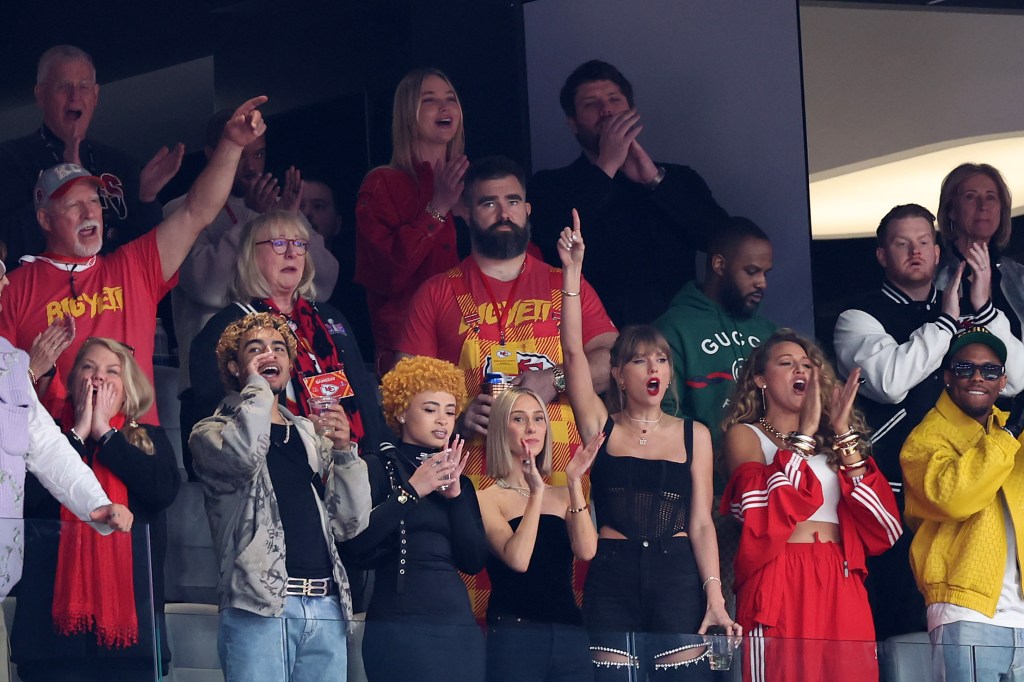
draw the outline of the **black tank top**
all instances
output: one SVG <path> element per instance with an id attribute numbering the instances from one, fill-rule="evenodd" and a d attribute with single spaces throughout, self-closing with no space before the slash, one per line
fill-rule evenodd
<path id="1" fill-rule="evenodd" d="M 553 623 L 573 625 L 582 625 L 581 613 L 575 602 L 572 586 L 573 554 L 564 518 L 549 514 L 541 514 L 539 522 L 537 538 L 528 569 L 525 573 L 514 572 L 498 556 L 490 555 L 487 565 L 492 591 L 487 611 L 488 622 L 493 624 L 497 616 L 513 616 L 537 623 Z M 522 519 L 518 517 L 508 521 L 514 532 Z"/>
<path id="2" fill-rule="evenodd" d="M 688 514 L 692 491 L 691 463 L 693 454 L 692 422 L 684 419 L 684 443 L 688 459 L 682 463 L 660 459 L 648 460 L 630 456 L 612 456 L 607 449 L 614 423 L 610 415 L 604 429 L 606 439 L 597 455 L 591 471 L 592 492 L 598 528 L 606 526 L 619 532 L 631 540 L 668 538 L 680 532 L 688 532 Z"/>

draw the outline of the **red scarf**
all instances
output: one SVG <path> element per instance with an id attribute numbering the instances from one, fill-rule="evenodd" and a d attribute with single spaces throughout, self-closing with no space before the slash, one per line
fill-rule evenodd
<path id="1" fill-rule="evenodd" d="M 293 372 L 295 391 L 298 400 L 294 404 L 290 399 L 286 406 L 292 413 L 308 417 L 309 413 L 308 402 L 309 392 L 301 378 L 337 371 L 344 370 L 344 364 L 339 358 L 337 349 L 327 328 L 319 314 L 306 299 L 299 297 L 290 315 L 283 314 L 271 299 L 265 299 L 264 303 L 277 313 L 286 318 L 297 339 L 297 351 L 295 365 Z M 342 400 L 342 405 L 348 417 L 352 440 L 358 442 L 365 432 L 354 397 Z"/>
<path id="2" fill-rule="evenodd" d="M 98 645 L 108 649 L 131 646 L 138 642 L 138 623 L 135 605 L 132 544 L 132 534 L 117 532 L 104 536 L 74 516 L 66 507 L 61 506 L 61 528 L 52 611 L 54 626 L 58 633 L 67 636 L 94 631 Z M 87 446 L 92 452 L 91 469 L 112 502 L 127 505 L 128 497 L 126 485 L 97 458 L 98 445 L 89 439 Z M 74 424 L 74 410 L 69 400 L 62 415 L 62 424 Z M 121 429 L 125 421 L 124 415 L 117 414 L 111 420 L 111 427 Z"/>

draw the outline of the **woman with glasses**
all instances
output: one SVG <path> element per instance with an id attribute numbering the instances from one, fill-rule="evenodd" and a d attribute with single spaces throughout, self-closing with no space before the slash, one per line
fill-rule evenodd
<path id="1" fill-rule="evenodd" d="M 230 323 L 252 312 L 271 312 L 285 317 L 298 342 L 298 353 L 292 368 L 292 380 L 282 398 L 290 412 L 318 421 L 316 411 L 343 408 L 351 428 L 353 441 L 378 443 L 391 438 L 378 406 L 376 381 L 364 363 L 354 335 L 345 317 L 329 304 L 315 302 L 314 269 L 308 249 L 310 237 L 308 228 L 293 214 L 275 210 L 249 221 L 242 231 L 231 290 L 234 302 L 212 317 L 193 342 L 190 351 L 189 372 L 200 415 L 211 416 L 226 393 L 219 380 L 215 350 L 219 338 Z M 321 396 L 326 398 L 322 403 L 314 399 Z"/>

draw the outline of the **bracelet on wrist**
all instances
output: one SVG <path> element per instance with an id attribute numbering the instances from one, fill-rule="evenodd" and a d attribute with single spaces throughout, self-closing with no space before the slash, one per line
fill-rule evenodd
<path id="1" fill-rule="evenodd" d="M 566 290 L 567 289 L 562 289 L 560 290 L 563 295 L 571 297 L 575 297 L 580 296 L 580 292 L 579 291 L 575 292 L 571 292 Z"/>
<path id="2" fill-rule="evenodd" d="M 425 208 L 426 212 L 437 221 L 441 223 L 446 223 L 446 215 L 437 210 L 432 204 L 433 203 L 428 203 Z"/>
<path id="3" fill-rule="evenodd" d="M 27 368 L 27 372 L 30 378 L 32 384 L 35 385 L 38 383 L 38 378 L 36 374 L 30 366 Z"/>
<path id="4" fill-rule="evenodd" d="M 644 184 L 645 188 L 652 191 L 658 187 L 664 179 L 666 174 L 666 169 L 662 166 L 658 166 L 656 175 L 648 182 Z"/>
<path id="5" fill-rule="evenodd" d="M 852 436 L 859 436 L 859 435 L 852 426 L 847 431 L 841 434 L 836 434 L 834 437 L 834 441 L 839 442 L 851 437 Z"/>
<path id="6" fill-rule="evenodd" d="M 584 512 L 589 510 L 589 504 L 585 504 L 579 508 L 568 508 L 568 512 L 572 514 L 576 514 Z"/>
<path id="7" fill-rule="evenodd" d="M 706 592 L 707 586 L 709 582 L 713 581 L 718 582 L 721 586 L 722 582 L 718 577 L 714 576 L 710 576 L 705 579 L 702 585 L 702 589 Z"/>
<path id="8" fill-rule="evenodd" d="M 849 464 L 840 464 L 839 469 L 844 472 L 861 468 L 866 466 L 868 459 L 865 457 L 860 460 L 856 462 Z"/>
<path id="9" fill-rule="evenodd" d="M 812 437 L 799 432 L 794 431 L 789 433 L 785 438 L 785 442 L 798 454 L 806 458 L 812 456 L 815 452 L 817 444 L 816 440 Z"/>
<path id="10" fill-rule="evenodd" d="M 69 429 L 69 433 L 72 437 L 76 441 L 84 446 L 85 443 L 82 437 L 77 433 L 73 427 Z"/>
<path id="11" fill-rule="evenodd" d="M 100 446 L 106 445 L 107 443 L 118 431 L 116 428 L 112 427 L 107 431 L 100 437 L 99 442 Z"/>

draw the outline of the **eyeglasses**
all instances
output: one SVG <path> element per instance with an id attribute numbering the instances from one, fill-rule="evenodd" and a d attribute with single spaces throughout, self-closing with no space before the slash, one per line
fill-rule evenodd
<path id="1" fill-rule="evenodd" d="M 97 83 L 93 80 L 83 80 L 78 82 L 64 81 L 50 84 L 50 87 L 53 91 L 69 95 L 76 91 L 82 94 L 89 92 Z"/>
<path id="2" fill-rule="evenodd" d="M 1005 367 L 1001 365 L 988 363 L 981 365 L 968 362 L 959 362 L 951 365 L 950 369 L 954 375 L 960 378 L 969 379 L 973 377 L 976 371 L 979 371 L 984 379 L 988 381 L 996 381 L 1005 374 Z"/>
<path id="3" fill-rule="evenodd" d="M 274 252 L 280 255 L 285 255 L 289 243 L 298 255 L 302 255 L 307 252 L 309 241 L 305 239 L 294 239 L 276 238 L 261 241 L 254 243 L 257 245 L 266 244 L 270 244 Z"/>

